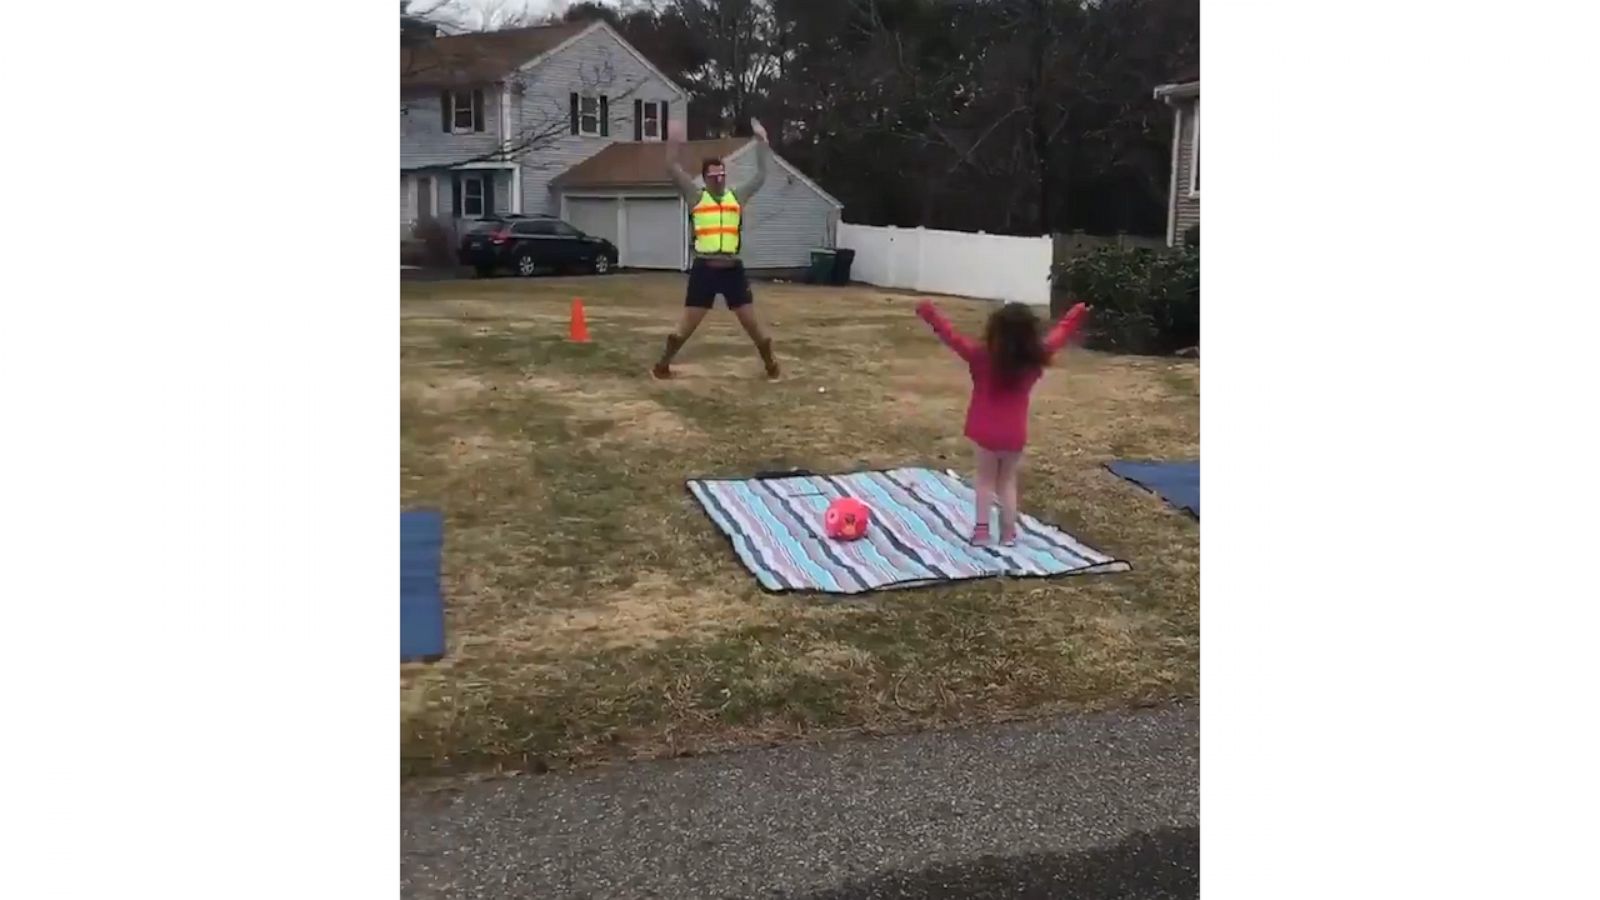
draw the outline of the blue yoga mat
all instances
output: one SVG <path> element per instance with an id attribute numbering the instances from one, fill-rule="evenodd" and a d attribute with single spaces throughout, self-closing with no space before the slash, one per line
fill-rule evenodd
<path id="1" fill-rule="evenodd" d="M 430 510 L 401 511 L 400 583 L 401 662 L 437 660 L 444 655 L 444 628 L 443 601 L 440 580 L 444 520 L 439 512 Z"/>
<path id="2" fill-rule="evenodd" d="M 1114 461 L 1106 467 L 1115 474 L 1160 496 L 1171 506 L 1190 512 L 1197 520 L 1200 516 L 1200 476 L 1198 460 L 1177 461 Z"/>

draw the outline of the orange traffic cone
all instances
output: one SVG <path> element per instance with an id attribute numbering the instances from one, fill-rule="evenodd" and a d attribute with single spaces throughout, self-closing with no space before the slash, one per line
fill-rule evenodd
<path id="1" fill-rule="evenodd" d="M 586 321 L 585 310 L 581 298 L 574 298 L 572 305 L 569 328 L 569 341 L 577 343 L 587 343 L 591 341 Z"/>

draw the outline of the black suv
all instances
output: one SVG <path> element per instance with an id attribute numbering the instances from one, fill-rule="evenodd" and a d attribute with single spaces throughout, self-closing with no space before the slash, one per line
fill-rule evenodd
<path id="1" fill-rule="evenodd" d="M 551 216 L 496 215 L 478 221 L 462 237 L 457 256 L 461 264 L 473 267 L 481 278 L 502 270 L 510 270 L 521 276 L 531 276 L 540 271 L 609 273 L 618 261 L 618 250 L 609 240 L 585 234 L 558 218 Z"/>

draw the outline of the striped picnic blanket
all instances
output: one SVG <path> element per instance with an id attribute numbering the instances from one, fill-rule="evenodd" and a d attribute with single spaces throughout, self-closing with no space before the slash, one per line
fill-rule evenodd
<path id="1" fill-rule="evenodd" d="M 1084 544 L 1062 530 L 1023 514 L 1016 547 L 974 546 L 967 540 L 972 530 L 973 490 L 954 473 L 916 467 L 828 476 L 804 474 L 785 477 L 689 480 L 688 489 L 732 544 L 739 558 L 768 591 L 807 591 L 847 594 L 996 576 L 1033 577 L 1128 571 L 1129 565 Z M 849 495 L 871 507 L 872 521 L 866 538 L 851 542 L 830 541 L 823 532 L 823 513 L 832 498 Z M 998 535 L 997 509 L 991 528 Z"/>

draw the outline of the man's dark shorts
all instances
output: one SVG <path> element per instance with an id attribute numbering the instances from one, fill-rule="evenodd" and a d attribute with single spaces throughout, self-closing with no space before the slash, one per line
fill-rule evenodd
<path id="1" fill-rule="evenodd" d="M 716 296 L 720 294 L 724 297 L 727 307 L 731 310 L 750 304 L 753 300 L 750 287 L 744 266 L 740 263 L 724 267 L 712 266 L 703 259 L 696 259 L 691 265 L 685 302 L 686 306 L 708 309 L 714 306 Z"/>

